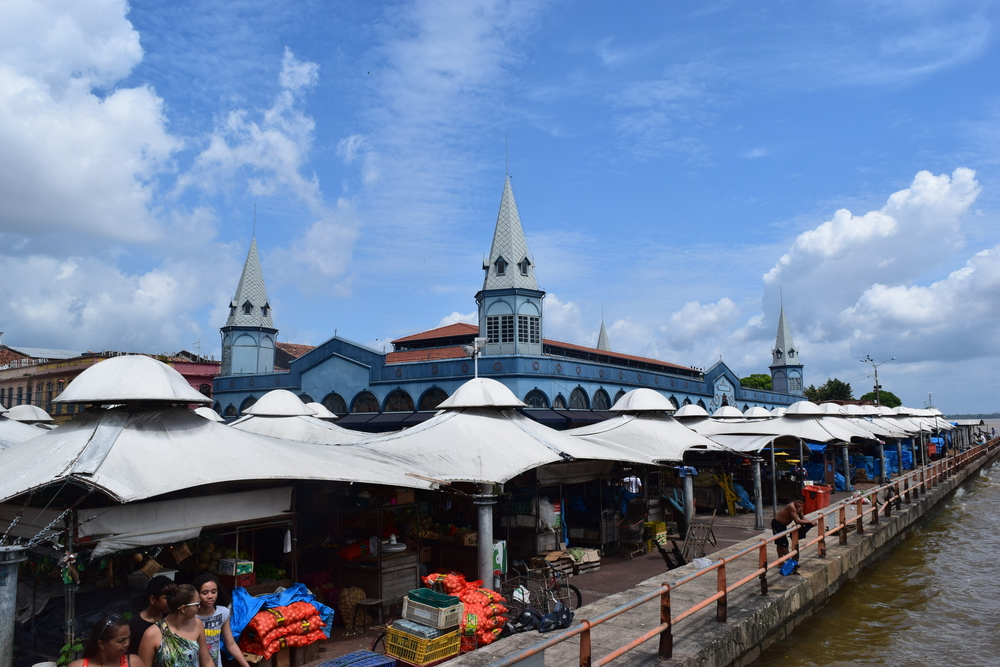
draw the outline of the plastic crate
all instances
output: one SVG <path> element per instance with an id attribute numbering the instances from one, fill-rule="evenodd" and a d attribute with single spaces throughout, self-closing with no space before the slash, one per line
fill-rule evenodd
<path id="1" fill-rule="evenodd" d="M 322 662 L 316 667 L 394 667 L 396 660 L 392 657 L 366 650 L 358 650 L 333 659 Z"/>
<path id="2" fill-rule="evenodd" d="M 446 629 L 459 626 L 464 605 L 460 602 L 445 608 L 436 608 L 404 597 L 402 613 L 403 618 L 438 629 Z"/>
<path id="3" fill-rule="evenodd" d="M 396 629 L 389 626 L 385 643 L 386 654 L 414 665 L 421 666 L 459 654 L 461 644 L 461 639 L 458 630 L 434 639 L 422 639 Z"/>
<path id="4" fill-rule="evenodd" d="M 421 588 L 409 591 L 407 595 L 407 599 L 433 607 L 440 608 L 448 608 L 460 602 L 459 597 L 440 593 L 427 588 Z"/>

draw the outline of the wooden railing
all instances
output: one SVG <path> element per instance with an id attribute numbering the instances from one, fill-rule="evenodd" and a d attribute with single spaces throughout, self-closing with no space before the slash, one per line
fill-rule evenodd
<path id="1" fill-rule="evenodd" d="M 882 519 L 891 517 L 894 504 L 897 512 L 972 462 L 1000 446 L 1000 438 L 939 460 L 900 476 L 892 482 L 868 489 L 819 511 L 816 517 L 817 535 L 808 541 L 800 542 L 797 526 L 759 541 L 704 568 L 661 586 L 622 605 L 553 635 L 543 641 L 492 662 L 486 667 L 508 667 L 579 635 L 579 667 L 601 667 L 655 637 L 659 638 L 658 655 L 663 658 L 671 658 L 673 650 L 673 626 L 715 603 L 717 623 L 727 623 L 728 595 L 757 579 L 761 596 L 768 593 L 767 573 L 791 559 L 801 561 L 804 550 L 816 547 L 816 557 L 825 558 L 828 538 L 836 536 L 841 545 L 847 545 L 849 531 L 853 529 L 859 535 L 864 534 L 866 516 L 870 525 L 878 525 Z M 591 633 L 594 628 L 617 616 L 657 599 L 660 607 L 660 624 L 603 657 L 594 660 L 591 650 Z M 710 577 L 714 572 L 716 579 L 716 591 L 673 616 L 670 593 L 702 577 Z M 727 578 L 727 565 L 757 555 L 757 569 L 730 584 Z M 789 553 L 772 561 L 768 561 L 768 545 L 787 536 L 792 540 Z M 850 504 L 855 507 L 855 517 L 848 521 L 847 508 Z M 878 498 L 881 493 L 884 501 L 880 504 Z"/>

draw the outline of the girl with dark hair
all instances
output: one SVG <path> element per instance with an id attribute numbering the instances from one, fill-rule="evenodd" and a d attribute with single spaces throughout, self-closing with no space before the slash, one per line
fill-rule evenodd
<path id="1" fill-rule="evenodd" d="M 146 666 L 153 667 L 215 667 L 208 652 L 203 623 L 195 616 L 200 603 L 198 594 L 193 586 L 186 584 L 169 586 L 162 591 L 167 598 L 169 613 L 146 631 L 141 642 L 139 655 Z"/>
<path id="2" fill-rule="evenodd" d="M 117 614 L 110 614 L 97 622 L 93 627 L 89 638 L 83 652 L 83 657 L 70 663 L 68 667 L 146 667 L 145 663 L 136 655 L 128 653 L 130 630 L 128 623 L 123 617 Z"/>
<path id="3" fill-rule="evenodd" d="M 218 577 L 212 573 L 204 573 L 195 578 L 193 584 L 199 595 L 200 605 L 197 611 L 197 616 L 204 624 L 206 639 L 210 655 L 216 667 L 222 667 L 222 659 L 220 646 L 224 645 L 226 649 L 239 667 L 249 667 L 233 636 L 230 623 L 230 608 L 217 603 L 224 592 L 221 588 Z"/>

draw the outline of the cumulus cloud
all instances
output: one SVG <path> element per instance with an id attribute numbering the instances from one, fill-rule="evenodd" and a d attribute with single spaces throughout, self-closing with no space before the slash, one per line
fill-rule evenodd
<path id="1" fill-rule="evenodd" d="M 460 313 L 456 311 L 441 319 L 437 326 L 442 327 L 458 323 L 464 323 L 478 325 L 478 311 L 473 311 L 469 313 Z"/>
<path id="2" fill-rule="evenodd" d="M 0 232 L 29 240 L 59 232 L 80 232 L 104 240 L 134 242 L 155 239 L 162 227 L 149 210 L 157 189 L 156 178 L 183 144 L 168 132 L 162 101 L 149 86 L 120 87 L 101 97 L 94 88 L 108 86 L 127 75 L 142 58 L 138 35 L 124 17 L 125 3 L 104 1 L 84 4 L 15 3 L 5 8 L 0 35 L 0 201 Z"/>
<path id="3" fill-rule="evenodd" d="M 360 161 L 361 165 L 362 181 L 364 185 L 371 185 L 380 177 L 380 171 L 377 165 L 378 155 L 368 139 L 358 134 L 354 134 L 338 142 L 338 153 L 343 159 L 346 164 L 352 164 L 356 161 Z"/>
<path id="4" fill-rule="evenodd" d="M 675 350 L 689 350 L 703 339 L 717 335 L 721 332 L 729 330 L 736 322 L 739 312 L 737 304 L 726 296 L 715 303 L 703 304 L 696 301 L 687 303 L 678 311 L 670 314 L 669 323 L 660 327 L 668 346 Z"/>
<path id="5" fill-rule="evenodd" d="M 891 285 L 908 284 L 947 260 L 964 244 L 961 221 L 981 190 L 972 170 L 958 167 L 952 174 L 933 175 L 926 171 L 918 172 L 910 187 L 892 194 L 881 209 L 856 216 L 846 209 L 838 210 L 830 220 L 799 235 L 790 248 L 763 278 L 770 296 L 765 305 L 776 312 L 777 289 L 780 285 L 795 307 L 797 321 L 807 323 L 816 339 L 844 337 L 845 332 L 838 318 L 839 313 L 855 303 L 860 294 L 875 284 Z"/>

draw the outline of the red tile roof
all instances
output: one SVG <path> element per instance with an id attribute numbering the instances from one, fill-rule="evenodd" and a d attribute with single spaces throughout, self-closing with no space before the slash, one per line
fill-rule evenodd
<path id="1" fill-rule="evenodd" d="M 274 344 L 276 347 L 289 355 L 293 358 L 298 358 L 316 348 L 313 346 L 278 342 Z"/>
<path id="2" fill-rule="evenodd" d="M 445 338 L 478 334 L 479 326 L 465 323 L 456 323 L 449 325 L 433 329 L 397 339 L 392 341 L 393 344 L 440 338 Z"/>
<path id="3" fill-rule="evenodd" d="M 460 346 L 451 346 L 453 347 L 432 348 L 391 352 L 386 355 L 386 364 L 463 358 L 468 358 L 471 356 Z"/>
<path id="4" fill-rule="evenodd" d="M 18 359 L 23 359 L 28 358 L 24 355 L 9 349 L 0 349 L 0 365 L 4 365 L 9 363 Z"/>
<path id="5" fill-rule="evenodd" d="M 554 340 L 544 339 L 543 341 L 544 345 L 564 348 L 570 350 L 614 358 L 635 361 L 655 365 L 698 372 L 695 369 L 655 359 L 642 357 L 577 345 Z"/>

